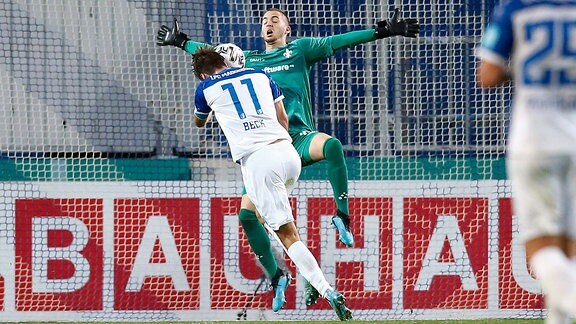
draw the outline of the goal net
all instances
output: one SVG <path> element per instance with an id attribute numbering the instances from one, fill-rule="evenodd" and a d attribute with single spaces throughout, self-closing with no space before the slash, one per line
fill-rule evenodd
<path id="1" fill-rule="evenodd" d="M 295 278 L 287 293 L 287 304 L 278 314 L 271 311 L 272 292 L 238 222 L 242 184 L 239 167 L 231 161 L 226 141 L 215 121 L 198 130 L 192 122 L 195 86 L 190 55 L 177 48 L 156 46 L 156 30 L 176 18 L 191 39 L 212 44 L 232 42 L 245 49 L 263 50 L 259 20 L 265 10 L 275 6 L 288 12 L 293 26 L 290 38 L 326 36 L 373 27 L 377 21 L 390 17 L 394 7 L 399 7 L 405 17 L 417 18 L 422 28 L 419 38 L 388 38 L 342 50 L 313 67 L 311 74 L 313 113 L 318 130 L 338 138 L 344 146 L 348 169 L 350 215 L 356 243 L 351 249 L 341 244 L 329 222 L 336 209 L 324 161 L 305 168 L 291 199 L 300 235 L 314 254 L 329 282 L 344 294 L 356 320 L 413 319 L 538 318 L 543 316 L 541 293 L 526 264 L 510 202 L 511 188 L 504 167 L 505 142 L 509 118 L 510 87 L 483 92 L 476 86 L 474 50 L 498 0 L 416 1 L 330 0 L 308 1 L 221 0 L 210 1 L 110 0 L 86 1 L 57 0 L 11 0 L 0 3 L 0 24 L 4 39 L 0 48 L 0 317 L 7 321 L 67 320 L 72 321 L 173 321 L 196 320 L 337 320 L 325 299 L 310 307 L 305 307 L 303 279 L 273 239 L 273 246 Z"/>

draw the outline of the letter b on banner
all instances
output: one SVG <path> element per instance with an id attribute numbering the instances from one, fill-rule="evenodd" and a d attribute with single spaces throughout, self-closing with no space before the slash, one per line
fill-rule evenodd
<path id="1" fill-rule="evenodd" d="M 97 199 L 16 199 L 15 252 L 16 311 L 25 311 L 102 310 L 103 219 L 102 199 Z"/>
<path id="2" fill-rule="evenodd" d="M 76 291 L 80 289 L 88 283 L 90 275 L 90 265 L 86 257 L 83 256 L 81 252 L 87 246 L 90 234 L 87 227 L 81 220 L 71 217 L 32 217 L 32 236 L 32 255 L 31 259 L 32 265 L 32 291 L 42 293 L 67 293 Z M 69 242 L 65 242 L 62 246 L 49 246 L 49 232 L 60 232 L 62 237 L 69 236 Z M 62 276 L 64 278 L 49 278 L 51 273 L 65 273 L 70 266 L 74 268 L 69 275 Z M 58 262 L 62 264 L 60 269 L 49 270 L 49 264 Z M 55 263 L 52 267 L 59 267 Z M 67 263 L 67 265 L 61 263 Z"/>

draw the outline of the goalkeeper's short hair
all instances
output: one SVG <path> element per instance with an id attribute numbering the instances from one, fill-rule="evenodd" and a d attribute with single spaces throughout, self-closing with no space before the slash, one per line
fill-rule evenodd
<path id="1" fill-rule="evenodd" d="M 289 26 L 290 24 L 290 19 L 286 11 L 283 10 L 275 7 L 273 7 L 268 9 L 263 13 L 266 14 L 268 12 L 273 11 L 281 13 L 286 19 L 288 23 Z"/>

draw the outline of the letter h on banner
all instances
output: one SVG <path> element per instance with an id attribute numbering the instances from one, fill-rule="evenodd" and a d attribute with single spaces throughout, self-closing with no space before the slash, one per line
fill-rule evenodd
<path id="1" fill-rule="evenodd" d="M 308 246 L 317 259 L 329 282 L 338 290 L 346 296 L 348 305 L 353 309 L 391 309 L 392 303 L 392 198 L 380 197 L 354 197 L 349 200 L 351 213 L 350 217 L 355 237 L 355 247 L 347 247 L 340 243 L 337 237 L 337 233 L 330 224 L 334 202 L 332 198 L 309 198 L 307 206 L 308 222 Z M 329 309 L 326 303 L 319 303 L 312 307 L 318 309 Z"/>

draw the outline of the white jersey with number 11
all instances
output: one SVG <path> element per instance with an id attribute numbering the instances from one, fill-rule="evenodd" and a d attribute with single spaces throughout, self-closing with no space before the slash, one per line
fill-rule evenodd
<path id="1" fill-rule="evenodd" d="M 210 111 L 214 111 L 215 116 L 227 139 L 232 155 L 233 160 L 237 162 L 243 157 L 255 151 L 264 146 L 281 139 L 291 141 L 289 134 L 278 121 L 275 107 L 275 103 L 283 98 L 282 92 L 274 81 L 263 71 L 249 68 L 229 68 L 212 75 L 201 82 L 195 93 L 195 103 L 196 107 L 195 114 L 199 119 L 206 119 Z"/>

